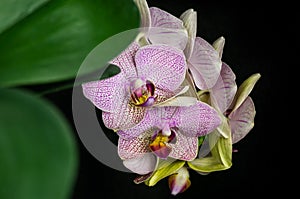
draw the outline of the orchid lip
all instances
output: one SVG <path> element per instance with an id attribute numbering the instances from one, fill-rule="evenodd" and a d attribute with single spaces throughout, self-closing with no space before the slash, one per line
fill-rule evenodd
<path id="1" fill-rule="evenodd" d="M 152 106 L 155 102 L 155 98 L 154 94 L 155 88 L 154 84 L 151 81 L 147 80 L 145 81 L 139 78 L 137 79 L 136 79 L 132 82 L 130 87 L 131 99 L 131 103 L 135 105 L 136 106 L 140 106 L 145 107 Z"/>
<path id="2" fill-rule="evenodd" d="M 159 157 L 163 159 L 166 159 L 169 155 L 171 153 L 172 149 L 169 145 L 168 143 L 172 142 L 175 140 L 175 136 L 176 136 L 174 131 L 172 130 L 171 129 L 171 134 L 168 136 L 164 135 L 161 129 L 160 131 L 153 136 L 152 139 L 153 140 L 151 144 L 150 142 L 150 148 L 152 151 L 154 153 Z"/>

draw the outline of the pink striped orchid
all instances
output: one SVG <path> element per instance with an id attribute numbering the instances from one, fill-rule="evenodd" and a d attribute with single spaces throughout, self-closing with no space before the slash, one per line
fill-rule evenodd
<path id="1" fill-rule="evenodd" d="M 199 101 L 195 104 L 187 107 L 167 107 L 153 108 L 149 110 L 143 120 L 137 125 L 130 129 L 117 131 L 120 137 L 118 147 L 119 155 L 124 161 L 124 165 L 135 173 L 142 174 L 146 174 L 152 171 L 155 167 L 158 158 L 165 159 L 169 157 L 180 160 L 190 161 L 196 158 L 198 150 L 198 137 L 209 134 L 211 132 L 220 125 L 221 121 L 217 112 L 211 106 Z"/>
<path id="2" fill-rule="evenodd" d="M 163 45 L 149 45 L 141 47 L 135 42 L 110 62 L 121 69 L 120 73 L 112 77 L 102 80 L 87 82 L 82 85 L 84 96 L 90 100 L 97 108 L 103 111 L 102 116 L 104 123 L 108 128 L 116 130 L 130 128 L 136 125 L 144 118 L 147 108 L 152 106 L 161 105 L 166 102 L 169 102 L 165 105 L 173 105 L 170 102 L 173 98 L 185 92 L 189 88 L 181 86 L 186 74 L 186 63 L 184 55 L 182 51 L 174 47 Z M 196 103 L 196 98 L 183 97 L 182 104 L 186 106 Z M 178 106 L 178 101 L 174 104 Z"/>

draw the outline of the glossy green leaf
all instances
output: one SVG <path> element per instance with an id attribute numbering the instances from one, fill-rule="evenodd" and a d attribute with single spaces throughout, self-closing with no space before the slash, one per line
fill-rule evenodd
<path id="1" fill-rule="evenodd" d="M 0 198 L 6 199 L 10 198 L 17 199 L 65 199 L 69 198 L 74 184 L 75 176 L 77 169 L 77 150 L 71 130 L 67 122 L 57 109 L 48 102 L 23 91 L 3 89 L 0 89 L 0 158 L 1 162 L 0 167 Z"/>
<path id="2" fill-rule="evenodd" d="M 184 166 L 185 162 L 186 161 L 176 161 L 160 160 L 158 167 L 158 168 L 152 175 L 145 183 L 145 184 L 149 186 L 153 186 L 162 179 L 175 173 L 182 167 Z"/>
<path id="3" fill-rule="evenodd" d="M 44 4 L 50 0 L 1 0 L 0 3 L 0 33 L 1 33 L 8 28 L 26 17 Z"/>
<path id="4" fill-rule="evenodd" d="M 67 1 L 57 0 L 52 0 L 47 3 L 16 24 L 0 34 L 0 86 L 13 86 L 53 82 L 73 78 L 75 77 L 81 64 L 90 51 L 100 43 L 111 36 L 126 30 L 139 27 L 139 15 L 138 10 L 135 4 L 132 0 L 126 0 L 122 1 L 116 0 L 71 0 Z M 136 35 L 130 35 L 130 37 L 125 38 L 110 45 L 106 52 L 98 55 L 100 61 L 96 65 L 92 65 L 85 72 L 90 72 L 101 67 L 124 49 L 133 40 Z"/>
<path id="5" fill-rule="evenodd" d="M 236 110 L 236 109 L 240 107 L 240 106 L 245 100 L 249 95 L 254 87 L 257 81 L 260 79 L 261 75 L 258 73 L 252 75 L 243 82 L 239 87 L 236 94 L 235 99 L 234 99 L 232 104 L 233 104 L 232 112 Z"/>

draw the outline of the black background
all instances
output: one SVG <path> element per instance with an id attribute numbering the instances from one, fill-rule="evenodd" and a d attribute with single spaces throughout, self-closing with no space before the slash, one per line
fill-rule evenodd
<path id="1" fill-rule="evenodd" d="M 148 0 L 149 6 L 156 6 L 178 17 L 187 9 L 192 8 L 197 11 L 198 19 L 198 30 L 197 35 L 211 43 L 220 36 L 224 36 L 226 41 L 222 60 L 227 63 L 236 74 L 236 79 L 238 86 L 247 78 L 254 73 L 260 73 L 261 77 L 250 95 L 255 103 L 256 109 L 255 126 L 245 138 L 233 147 L 239 151 L 233 154 L 233 165 L 229 170 L 217 172 L 204 176 L 200 175 L 193 171 L 190 172 L 191 187 L 185 192 L 177 195 L 176 198 L 198 198 L 228 196 L 232 198 L 242 198 L 261 194 L 272 195 L 283 191 L 281 176 L 288 171 L 282 169 L 283 161 L 281 142 L 284 138 L 276 119 L 281 112 L 277 104 L 278 99 L 275 95 L 275 90 L 280 90 L 277 86 L 279 81 L 274 75 L 277 68 L 286 66 L 279 64 L 281 52 L 285 50 L 285 36 L 287 29 L 286 20 L 283 16 L 285 11 L 283 7 L 279 9 L 269 5 L 251 4 L 244 3 L 231 7 L 223 3 L 215 4 L 201 1 L 159 0 Z M 85 148 L 78 137 L 74 127 L 74 135 L 78 144 L 80 155 L 78 172 L 71 199 L 92 199 L 108 197 L 113 198 L 175 198 L 170 193 L 166 178 L 153 187 L 149 187 L 143 184 L 133 184 L 134 174 L 120 172 L 104 165 L 94 158 Z M 72 89 L 46 95 L 46 97 L 58 106 L 73 125 L 72 114 Z"/>

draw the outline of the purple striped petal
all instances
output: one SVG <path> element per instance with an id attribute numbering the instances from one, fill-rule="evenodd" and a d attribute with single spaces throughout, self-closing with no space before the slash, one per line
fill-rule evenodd
<path id="1" fill-rule="evenodd" d="M 197 87 L 202 90 L 206 90 L 211 88 L 214 86 L 218 79 L 220 74 L 221 68 L 222 63 L 218 53 L 210 44 L 203 39 L 197 36 L 195 40 L 193 52 L 190 59 L 187 61 L 189 62 L 188 66 L 190 70 L 194 80 Z"/>
<path id="2" fill-rule="evenodd" d="M 130 44 L 128 48 L 127 48 L 123 51 L 115 58 L 110 62 L 110 63 L 115 65 L 119 67 L 121 71 L 127 79 L 137 77 L 136 71 L 135 62 L 134 58 L 136 53 L 140 47 L 139 46 L 135 41 L 134 43 Z"/>
<path id="3" fill-rule="evenodd" d="M 156 7 L 152 7 L 148 10 L 150 10 L 151 20 L 151 27 L 172 28 L 170 29 L 184 29 L 183 23 L 181 20 L 167 12 Z"/>
<path id="4" fill-rule="evenodd" d="M 159 118 L 157 114 L 157 109 L 148 109 L 146 113 L 146 114 L 141 122 L 132 128 L 118 131 L 118 134 L 121 138 L 126 139 L 132 139 L 139 136 L 142 133 L 154 127 L 157 123 L 157 121 Z"/>
<path id="5" fill-rule="evenodd" d="M 129 140 L 119 137 L 118 144 L 118 153 L 121 159 L 125 160 L 140 157 L 148 153 L 152 153 L 149 147 L 149 143 L 150 144 L 152 140 L 151 139 L 153 133 L 152 129 L 147 131 L 140 135 L 139 136 Z"/>
<path id="6" fill-rule="evenodd" d="M 221 119 L 218 114 L 217 111 L 210 106 L 203 102 L 198 101 L 196 104 L 188 107 L 178 107 L 178 111 L 174 114 L 173 119 L 179 118 L 178 119 L 178 121 L 177 126 L 183 135 L 187 136 L 192 137 L 197 137 L 205 135 L 211 132 L 218 127 L 221 123 Z"/>
<path id="7" fill-rule="evenodd" d="M 153 83 L 158 88 L 164 90 L 173 91 L 178 88 L 183 81 L 185 77 L 186 71 L 186 63 L 185 58 L 183 52 L 175 48 L 163 45 L 147 45 L 149 46 L 142 47 L 136 54 L 135 58 L 137 70 L 139 77 L 143 77 L 146 78 Z"/>
<path id="8" fill-rule="evenodd" d="M 254 104 L 250 96 L 249 98 L 249 95 L 246 99 L 236 111 L 230 113 L 229 118 L 229 123 L 231 128 L 232 134 L 232 144 L 236 143 L 245 137 L 253 127 L 254 125 L 254 121 L 255 115 L 256 113 Z"/>
<path id="9" fill-rule="evenodd" d="M 174 143 L 169 143 L 169 145 L 171 148 L 171 152 L 169 155 L 169 157 L 177 159 L 186 161 L 190 161 L 196 158 L 198 150 L 198 138 L 196 137 L 188 137 L 184 135 L 178 131 L 176 131 L 176 142 Z"/>
<path id="10" fill-rule="evenodd" d="M 224 63 L 222 63 L 221 75 L 220 76 L 217 82 L 210 92 L 211 96 L 212 103 L 219 109 L 221 113 L 224 113 L 230 106 L 233 100 L 237 90 L 237 85 L 235 80 L 236 76 L 228 65 Z"/>
<path id="11" fill-rule="evenodd" d="M 151 27 L 148 31 L 148 35 L 147 36 L 150 41 L 150 43 L 155 44 L 164 44 L 178 48 L 182 50 L 184 50 L 185 47 L 187 43 L 188 37 L 187 31 L 185 29 L 182 21 L 176 17 L 167 12 L 155 7 L 151 7 L 150 9 L 151 21 Z"/>
<path id="12" fill-rule="evenodd" d="M 88 99 L 99 109 L 103 111 L 110 112 L 115 112 L 118 105 L 122 102 L 126 95 L 124 85 L 126 81 L 122 73 L 120 73 L 110 78 L 98 81 L 87 82 L 87 83 L 82 84 L 83 92 L 84 96 Z"/>
<path id="13" fill-rule="evenodd" d="M 140 122 L 141 122 L 145 114 L 146 110 L 145 108 L 136 106 L 130 104 L 129 99 L 130 101 L 130 97 L 125 97 L 116 108 L 116 111 L 113 113 L 106 112 L 102 112 L 102 118 L 104 123 L 106 127 L 111 129 L 118 130 L 126 129 L 131 128 L 138 124 Z"/>
<path id="14" fill-rule="evenodd" d="M 132 159 L 128 159 L 123 161 L 124 166 L 133 172 L 138 174 L 143 175 L 150 173 L 152 173 L 155 169 L 157 162 L 157 158 L 154 154 L 148 153 L 146 153 L 146 154 L 140 157 L 137 157 Z"/>

